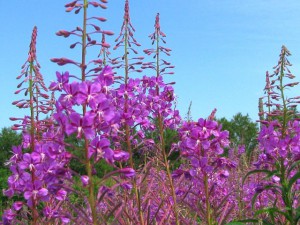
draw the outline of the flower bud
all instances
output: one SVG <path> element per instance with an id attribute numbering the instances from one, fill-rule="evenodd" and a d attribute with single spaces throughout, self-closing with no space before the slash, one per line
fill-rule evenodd
<path id="1" fill-rule="evenodd" d="M 82 177 L 81 175 L 81 180 L 84 187 L 86 187 L 89 183 L 89 177 L 87 175 L 83 175 Z"/>

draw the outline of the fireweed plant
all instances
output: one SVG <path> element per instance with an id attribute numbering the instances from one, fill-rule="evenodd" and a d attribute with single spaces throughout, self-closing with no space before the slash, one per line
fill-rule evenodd
<path id="1" fill-rule="evenodd" d="M 145 175 L 140 173 L 137 176 L 133 187 L 138 189 L 136 198 L 138 203 L 139 224 L 150 224 L 155 221 L 164 224 L 179 223 L 178 214 L 176 216 L 176 201 L 176 197 L 166 152 L 165 147 L 164 133 L 166 128 L 175 127 L 179 124 L 180 120 L 177 110 L 172 109 L 173 105 L 172 103 L 175 99 L 173 89 L 171 84 L 165 84 L 162 77 L 163 73 L 167 68 L 160 69 L 159 66 L 164 64 L 163 60 L 159 60 L 159 54 L 164 48 L 158 45 L 158 41 L 162 32 L 160 31 L 159 16 L 157 16 L 155 23 L 155 32 L 151 36 L 152 44 L 156 43 L 155 49 L 149 55 L 153 54 L 156 61 L 143 64 L 142 68 L 145 69 L 152 65 L 151 69 L 155 70 L 155 76 L 150 77 L 144 76 L 140 79 L 133 79 L 129 78 L 127 86 L 137 93 L 137 99 L 135 105 L 133 100 L 135 96 L 131 94 L 128 99 L 128 105 L 134 107 L 134 111 L 138 112 L 142 110 L 147 113 L 142 114 L 148 118 L 137 131 L 138 135 L 144 139 L 149 135 L 152 139 L 146 139 L 148 143 L 139 141 L 138 147 L 135 143 L 134 154 L 143 155 L 149 155 L 149 152 L 156 157 L 151 157 L 144 161 L 146 165 L 143 169 L 146 173 Z M 127 14 L 128 6 L 128 1 L 126 1 L 125 8 L 125 14 L 124 19 L 129 18 Z M 126 61 L 127 57 L 124 56 L 125 66 L 125 75 L 126 73 L 126 65 L 132 68 Z M 121 28 L 126 27 L 126 20 Z M 126 56 L 126 42 L 124 42 Z M 161 183 L 158 190 L 157 183 Z M 174 199 L 169 199 L 170 195 Z M 126 28 L 124 34 L 126 36 Z M 144 52 L 150 51 L 146 49 Z M 136 211 L 134 208 L 132 212 Z M 140 103 L 140 106 L 136 103 Z M 128 205 L 134 205 L 133 203 Z M 154 194 L 156 191 L 157 195 Z M 127 38 L 122 39 L 127 40 Z"/>
<path id="2" fill-rule="evenodd" d="M 120 82 L 121 84 L 116 93 L 116 106 L 120 112 L 121 121 L 120 122 L 120 127 L 123 135 L 119 135 L 118 142 L 127 149 L 129 156 L 129 163 L 131 168 L 135 168 L 133 158 L 134 153 L 137 149 L 138 145 L 140 149 L 144 145 L 143 141 L 144 131 L 150 124 L 147 116 L 149 112 L 145 104 L 143 104 L 145 96 L 142 96 L 140 92 L 143 90 L 140 79 L 133 79 L 128 76 L 133 72 L 143 72 L 135 67 L 141 64 L 144 57 L 130 57 L 130 54 L 138 54 L 138 51 L 134 48 L 141 46 L 134 37 L 135 28 L 133 27 L 130 16 L 130 10 L 129 1 L 125 0 L 123 21 L 119 35 L 115 40 L 116 44 L 114 50 L 120 49 L 122 55 L 109 61 L 113 65 L 112 69 L 120 69 L 124 74 Z M 140 191 L 137 185 L 135 177 L 133 180 L 133 189 L 136 196 L 130 196 L 130 199 L 134 198 L 135 200 L 132 206 L 137 205 L 139 217 L 139 223 L 144 225 L 144 219 L 141 207 Z"/>
<path id="3" fill-rule="evenodd" d="M 178 201 L 191 212 L 193 212 L 195 218 L 205 224 L 224 224 L 226 220 L 234 218 L 231 214 L 236 207 L 236 200 L 233 186 L 229 179 L 231 169 L 236 168 L 236 163 L 228 158 L 222 156 L 225 148 L 229 147 L 229 132 L 221 130 L 221 125 L 214 121 L 212 115 L 207 119 L 200 119 L 196 122 L 192 121 L 183 122 L 182 126 L 179 130 L 180 140 L 177 147 L 180 151 L 181 157 L 186 159 L 187 163 L 182 163 L 179 169 L 175 170 L 172 174 L 175 180 L 179 180 L 176 192 L 178 197 Z"/>
<path id="4" fill-rule="evenodd" d="M 3 213 L 3 224 L 27 224 L 28 220 L 33 224 L 47 224 L 48 220 L 50 216 L 63 210 L 62 204 L 68 191 L 61 185 L 62 180 L 68 180 L 70 176 L 64 166 L 69 162 L 70 154 L 64 150 L 64 146 L 60 144 L 63 140 L 60 135 L 57 135 L 58 131 L 54 125 L 54 120 L 50 117 L 42 119 L 39 117 L 44 114 L 48 115 L 53 109 L 53 99 L 47 94 L 48 90 L 45 86 L 36 55 L 36 48 L 37 28 L 34 27 L 27 61 L 22 67 L 21 73 L 16 79 L 24 79 L 18 86 L 19 89 L 14 93 L 18 94 L 24 92 L 25 98 L 12 103 L 20 108 L 29 109 L 29 115 L 22 118 L 10 118 L 14 121 L 21 121 L 21 124 L 14 124 L 13 129 L 22 131 L 23 140 L 21 146 L 15 146 L 12 150 L 13 154 L 6 164 L 9 165 L 12 174 L 8 179 L 8 189 L 4 191 L 4 194 L 10 197 L 16 195 L 20 195 L 20 201 L 16 201 L 11 208 Z M 61 221 L 69 221 L 62 214 L 59 219 Z M 43 211 L 44 216 L 40 216 Z"/>
<path id="5" fill-rule="evenodd" d="M 133 61 L 144 59 L 140 57 L 129 58 L 130 53 L 137 54 L 137 50 L 133 49 L 132 45 L 139 46 L 133 35 L 134 29 L 130 21 L 129 8 L 129 1 L 125 1 L 124 19 L 119 37 L 116 40 L 115 50 L 124 46 L 124 52 L 121 57 L 118 57 L 119 63 L 112 59 L 112 63 L 115 67 L 118 63 L 120 68 L 124 68 L 124 81 L 118 90 L 118 107 L 123 107 L 122 111 L 124 116 L 122 122 L 125 135 L 122 141 L 131 155 L 129 160 L 131 167 L 134 167 L 133 160 L 133 155 L 143 155 L 146 149 L 150 150 L 158 156 L 164 152 L 164 143 L 162 144 L 163 137 L 151 139 L 147 139 L 145 134 L 159 129 L 156 121 L 163 121 L 157 119 L 159 114 L 169 126 L 174 125 L 181 120 L 177 115 L 174 120 L 174 115 L 171 102 L 174 100 L 173 93 L 173 88 L 169 85 L 164 83 L 159 71 L 156 76 L 150 77 L 145 76 L 141 79 L 132 79 L 129 75 L 132 71 L 141 72 L 134 67 L 142 63 Z M 130 196 L 130 201 L 127 202 L 128 208 L 132 207 L 130 214 L 134 213 L 132 217 L 127 219 L 133 223 L 144 224 L 148 224 L 152 221 L 156 221 L 162 223 L 171 223 L 174 219 L 172 211 L 174 201 L 167 200 L 166 204 L 162 203 L 168 195 L 156 197 L 153 194 L 154 186 L 146 186 L 150 183 L 158 182 L 159 176 L 149 176 L 141 174 L 141 176 L 137 175 L 133 182 L 133 188 L 136 196 Z M 153 161 L 158 164 L 158 160 L 150 159 L 143 170 L 147 173 L 152 173 L 157 169 L 153 168 Z M 161 193 L 172 189 L 163 185 Z M 157 19 L 155 26 L 159 29 L 159 20 Z M 169 183 L 172 182 L 171 174 L 169 170 Z M 169 208 L 162 211 L 163 204 Z M 162 218 L 161 214 L 165 214 Z M 161 161 L 166 163 L 166 160 Z M 162 167 L 167 169 L 167 166 Z"/>
<path id="6" fill-rule="evenodd" d="M 171 173 L 170 167 L 168 159 L 168 154 L 166 150 L 165 139 L 165 133 L 166 129 L 173 129 L 178 126 L 181 119 L 178 110 L 172 109 L 172 102 L 176 101 L 172 84 L 164 85 L 163 80 L 163 76 L 167 74 L 173 74 L 173 72 L 168 72 L 167 70 L 174 67 L 168 62 L 162 59 L 162 54 L 169 56 L 171 49 L 168 48 L 162 45 L 161 42 L 166 44 L 165 38 L 166 36 L 162 30 L 161 31 L 159 13 L 156 15 L 154 27 L 155 28 L 154 32 L 149 36 L 154 46 L 154 48 L 143 50 L 147 55 L 152 56 L 155 61 L 153 62 L 144 63 L 142 68 L 146 69 L 147 68 L 154 70 L 156 74 L 152 79 L 156 81 L 155 86 L 149 90 L 149 93 L 153 102 L 152 114 L 152 118 L 156 123 L 157 130 L 158 134 L 158 148 L 159 150 L 157 156 L 161 158 L 162 164 L 166 171 L 167 182 L 169 186 L 167 189 L 172 197 L 173 202 L 172 207 L 175 223 L 179 225 L 179 210 L 177 204 L 175 189 L 172 178 Z"/>
<path id="7" fill-rule="evenodd" d="M 299 101 L 299 97 L 286 98 L 286 89 L 296 85 L 300 82 L 287 82 L 286 80 L 293 80 L 295 77 L 291 72 L 289 68 L 291 64 L 288 59 L 290 52 L 284 45 L 282 47 L 278 63 L 274 68 L 274 72 L 272 75 L 266 74 L 265 101 L 266 110 L 264 120 L 260 121 L 263 125 L 258 136 L 260 153 L 257 162 L 255 163 L 256 169 L 249 172 L 245 178 L 257 175 L 256 179 L 251 180 L 256 183 L 255 188 L 254 195 L 251 201 L 252 208 L 256 208 L 255 216 L 260 216 L 264 224 L 285 224 L 294 225 L 299 224 L 300 218 L 299 187 L 300 175 L 299 166 L 300 162 L 299 135 L 299 122 L 295 108 Z"/>
<path id="8" fill-rule="evenodd" d="M 63 94 L 59 98 L 56 105 L 57 112 L 54 116 L 58 118 L 62 130 L 68 135 L 75 133 L 77 138 L 83 140 L 83 149 L 78 149 L 84 152 L 84 157 L 83 162 L 86 168 L 86 175 L 81 175 L 82 186 L 88 188 L 86 207 L 84 207 L 86 218 L 82 222 L 82 217 L 77 223 L 99 224 L 110 217 L 98 213 L 110 210 L 100 209 L 106 206 L 101 205 L 101 192 L 103 188 L 96 183 L 95 168 L 95 164 L 104 159 L 107 162 L 115 166 L 116 170 L 112 173 L 118 172 L 124 180 L 135 175 L 135 171 L 129 167 L 122 167 L 121 163 L 128 160 L 129 154 L 121 149 L 121 146 L 118 141 L 118 137 L 123 131 L 119 130 L 122 119 L 122 113 L 115 103 L 118 95 L 117 91 L 110 87 L 114 82 L 114 78 L 113 73 L 110 67 L 104 67 L 99 75 L 96 71 L 104 60 L 91 60 L 88 64 L 86 60 L 86 52 L 87 48 L 97 45 L 101 45 L 102 49 L 110 46 L 105 43 L 103 35 L 112 35 L 112 32 L 103 30 L 98 26 L 87 21 L 105 21 L 96 17 L 88 17 L 88 6 L 106 8 L 106 1 L 95 2 L 83 1 L 75 1 L 66 5 L 68 11 L 75 10 L 75 14 L 83 10 L 83 25 L 70 32 L 66 31 L 60 31 L 56 34 L 65 36 L 74 35 L 81 37 L 80 45 L 82 50 L 81 62 L 77 62 L 67 59 L 66 63 L 72 63 L 81 69 L 81 77 L 76 78 L 80 81 L 66 82 L 62 87 Z M 102 39 L 101 44 L 92 38 L 96 34 L 102 34 Z M 99 63 L 98 67 L 87 70 L 89 63 Z M 79 113 L 72 108 L 80 105 L 83 111 Z M 52 61 L 60 63 L 66 59 L 62 58 L 60 59 L 52 59 Z M 112 210 L 116 210 L 121 206 L 118 202 Z M 65 73 L 60 76 L 69 76 Z M 115 162 L 119 162 L 118 166 Z"/>
<path id="9" fill-rule="evenodd" d="M 5 195 L 17 199 L 10 208 L 3 212 L 2 224 L 124 224 L 139 224 L 143 225 L 158 224 L 206 224 L 213 225 L 262 223 L 295 225 L 299 223 L 299 169 L 300 153 L 299 149 L 300 127 L 297 117 L 295 107 L 299 102 L 299 97 L 285 98 L 285 90 L 298 84 L 297 82 L 285 83 L 285 80 L 294 78 L 289 69 L 290 64 L 287 58 L 291 53 L 283 46 L 278 64 L 273 75 L 266 74 L 265 97 L 260 99 L 260 114 L 261 130 L 258 136 L 259 144 L 258 154 L 252 154 L 255 162 L 251 168 L 244 168 L 239 158 L 246 157 L 243 146 L 230 146 L 229 135 L 214 119 L 216 110 L 207 118 L 194 121 L 188 116 L 186 121 L 180 118 L 172 83 L 164 83 L 164 75 L 173 73 L 168 70 L 174 68 L 162 55 L 170 55 L 171 49 L 165 47 L 165 34 L 161 31 L 159 14 L 155 16 L 154 32 L 149 36 L 152 42 L 153 48 L 143 50 L 147 57 L 153 57 L 150 62 L 143 62 L 144 56 L 135 56 L 139 53 L 135 48 L 141 46 L 134 37 L 135 30 L 131 22 L 129 7 L 129 1 L 125 0 L 124 15 L 120 33 L 117 37 L 114 49 L 121 52 L 121 56 L 113 58 L 106 40 L 106 36 L 112 36 L 113 32 L 102 29 L 98 24 L 107 20 L 102 17 L 90 15 L 89 7 L 107 9 L 107 1 L 76 0 L 65 5 L 67 11 L 82 15 L 82 25 L 70 31 L 60 30 L 56 34 L 66 38 L 73 36 L 78 39 L 70 48 L 80 48 L 80 59 L 56 58 L 51 59 L 60 66 L 70 64 L 79 69 L 79 75 L 66 72 L 56 73 L 56 80 L 47 88 L 44 83 L 36 55 L 37 27 L 33 29 L 28 58 L 22 68 L 21 75 L 16 78 L 22 79 L 15 94 L 24 93 L 25 97 L 12 103 L 18 107 L 28 109 L 28 115 L 23 118 L 10 118 L 14 121 L 20 121 L 12 127 L 22 133 L 23 140 L 21 146 L 13 146 L 11 158 L 6 162 L 11 171 L 8 181 L 8 189 L 3 191 Z M 109 164 L 114 170 L 99 177 L 97 169 L 99 164 Z M 173 140 L 170 149 L 165 145 L 169 129 L 176 132 L 178 140 Z M 178 165 L 172 172 L 170 155 L 174 153 L 179 154 Z M 87 48 L 98 48 L 99 55 L 94 59 L 87 55 Z M 72 171 L 71 160 L 84 167 L 84 172 Z M 142 71 L 155 71 L 153 76 L 131 77 Z M 238 171 L 243 171 L 247 174 L 242 181 Z M 68 139 L 75 136 L 78 142 L 70 143 Z M 144 160 L 138 163 L 136 158 Z M 229 222 L 238 220 L 243 222 Z"/>
<path id="10" fill-rule="evenodd" d="M 67 72 L 63 73 L 57 73 L 57 82 L 51 83 L 50 89 L 55 92 L 61 93 L 55 103 L 55 110 L 51 117 L 54 121 L 55 133 L 50 139 L 53 145 L 50 150 L 60 154 L 57 148 L 71 147 L 76 151 L 83 151 L 83 158 L 78 161 L 86 166 L 86 175 L 80 175 L 82 189 L 81 193 L 74 189 L 76 182 L 76 174 L 68 168 L 68 163 L 63 164 L 63 174 L 68 174 L 67 178 L 59 180 L 55 188 L 64 194 L 59 200 L 64 200 L 61 205 L 55 203 L 49 204 L 48 197 L 50 192 L 43 184 L 35 185 L 33 197 L 36 198 L 36 191 L 40 191 L 41 198 L 47 206 L 43 208 L 42 212 L 38 211 L 35 203 L 31 206 L 30 201 L 28 205 L 32 208 L 32 224 L 48 223 L 101 224 L 112 220 L 122 224 L 132 224 L 143 223 L 143 218 L 136 220 L 127 215 L 131 214 L 125 209 L 126 198 L 119 201 L 110 202 L 108 197 L 119 194 L 123 190 L 130 190 L 132 185 L 129 179 L 135 175 L 132 162 L 132 151 L 140 147 L 142 141 L 144 146 L 153 143 L 144 139 L 143 130 L 147 128 L 152 129 L 148 119 L 149 110 L 156 111 L 162 110 L 167 115 L 169 104 L 164 104 L 162 108 L 157 103 L 162 103 L 166 97 L 170 103 L 172 99 L 172 89 L 168 88 L 157 96 L 158 87 L 166 88 L 161 78 L 157 81 L 156 77 L 150 78 L 146 77 L 142 80 L 136 79 L 129 79 L 128 74 L 129 69 L 126 58 L 127 52 L 123 57 L 125 61 L 125 83 L 115 82 L 114 74 L 110 67 L 105 66 L 106 62 L 105 58 L 108 54 L 105 49 L 110 45 L 105 43 L 105 35 L 112 35 L 112 32 L 101 30 L 98 25 L 87 23 L 87 21 L 106 21 L 100 17 L 88 17 L 88 6 L 107 8 L 104 0 L 100 2 L 75 1 L 66 5 L 66 11 L 70 12 L 74 10 L 77 15 L 81 11 L 83 15 L 83 25 L 71 31 L 61 30 L 57 32 L 58 36 L 68 37 L 72 35 L 79 37 L 80 41 L 74 43 L 69 47 L 81 46 L 82 56 L 80 62 L 66 58 L 55 58 L 51 60 L 61 66 L 68 64 L 74 65 L 80 69 L 80 76 L 71 75 Z M 95 166 L 100 160 L 104 160 L 115 167 L 115 171 L 105 176 L 99 181 L 96 176 Z M 86 48 L 97 45 L 101 45 L 100 55 L 104 58 L 87 62 L 86 55 Z M 64 142 L 64 138 L 75 134 L 81 145 L 77 146 L 69 146 Z M 4 217 L 5 223 L 12 224 L 16 223 L 16 216 L 12 215 L 13 211 L 7 211 Z M 109 188 L 101 185 L 104 179 L 112 176 L 116 184 Z M 77 204 L 71 204 L 70 193 L 74 193 L 82 199 L 81 205 Z M 129 17 L 128 10 L 128 1 L 125 1 L 125 27 L 128 26 Z M 92 38 L 93 34 L 102 33 L 101 44 Z M 96 64 L 95 68 L 87 69 L 91 64 Z M 125 38 L 130 31 L 125 29 Z M 130 167 L 125 163 L 130 158 Z M 120 177 L 113 177 L 114 174 L 120 174 Z M 68 160 L 72 155 L 67 152 Z M 125 48 L 131 42 L 125 42 Z M 28 162 L 30 170 L 33 164 Z M 141 209 L 138 205 L 138 210 L 141 216 Z M 107 201 L 102 201 L 105 195 Z M 110 87 L 115 83 L 117 87 Z M 155 93 L 155 98 L 150 93 Z M 118 187 L 122 188 L 117 192 Z"/>

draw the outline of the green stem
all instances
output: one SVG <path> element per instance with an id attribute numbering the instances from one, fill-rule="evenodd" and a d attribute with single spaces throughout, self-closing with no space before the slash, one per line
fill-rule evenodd
<path id="1" fill-rule="evenodd" d="M 34 103 L 33 90 L 33 66 L 34 68 L 33 63 L 34 62 L 30 62 L 30 71 L 29 88 L 30 102 L 30 106 L 31 124 L 30 130 L 31 142 L 31 150 L 34 151 L 35 145 L 34 139 L 35 137 L 35 123 L 34 108 L 33 101 Z"/>
<path id="2" fill-rule="evenodd" d="M 86 48 L 87 30 L 86 28 L 87 14 L 88 0 L 84 0 L 83 11 L 83 23 L 82 40 L 82 53 L 81 60 L 82 58 L 81 67 L 81 71 L 82 81 L 85 81 L 86 77 L 85 73 L 86 65 Z"/>
<path id="3" fill-rule="evenodd" d="M 95 198 L 94 187 L 94 183 L 92 171 L 92 163 L 88 156 L 88 151 L 89 141 L 85 136 L 84 139 L 85 157 L 86 161 L 85 165 L 87 173 L 87 174 L 89 178 L 88 188 L 89 194 L 88 198 L 91 209 L 92 217 L 92 221 L 94 225 L 97 225 L 97 216 Z M 83 22 L 82 43 L 82 52 L 81 73 L 81 78 L 82 82 L 84 82 L 86 78 L 86 49 L 87 29 L 87 24 L 86 26 L 87 16 L 88 0 L 84 0 L 83 9 Z M 82 107 L 83 115 L 84 116 L 85 116 L 87 107 L 84 103 Z"/>
<path id="4" fill-rule="evenodd" d="M 283 188 L 282 193 L 282 198 L 284 202 L 287 214 L 289 215 L 289 218 L 287 218 L 291 223 L 291 225 L 297 225 L 296 222 L 295 220 L 294 222 L 293 204 L 291 191 L 288 187 L 288 180 L 286 176 L 285 175 L 286 172 L 283 158 L 282 157 L 280 162 L 281 170 L 281 175 L 280 180 L 282 188 Z"/>
<path id="5" fill-rule="evenodd" d="M 206 215 L 207 223 L 208 225 L 212 225 L 211 214 L 210 204 L 209 199 L 209 194 L 208 179 L 208 178 L 206 173 L 204 176 L 204 186 L 205 190 L 206 204 Z"/>
<path id="6" fill-rule="evenodd" d="M 125 76 L 124 81 L 125 85 L 125 89 L 127 89 L 128 82 L 129 76 L 129 68 L 128 49 L 128 29 L 127 31 L 128 24 L 128 20 L 126 17 L 124 28 L 125 28 L 124 39 L 124 54 L 125 72 Z M 130 128 L 128 124 L 126 124 L 125 127 L 125 136 L 127 149 L 129 153 L 130 157 L 129 159 L 130 167 L 134 169 L 133 154 L 130 137 Z M 144 219 L 142 210 L 141 205 L 141 201 L 139 191 L 137 185 L 136 179 L 134 177 L 133 182 L 133 187 L 138 206 L 140 225 L 144 225 Z M 125 113 L 129 112 L 128 111 L 128 95 L 125 95 L 124 110 Z"/>
<path id="7" fill-rule="evenodd" d="M 125 84 L 125 89 L 127 89 L 128 82 L 129 76 L 129 69 L 128 48 L 128 33 L 127 29 L 128 23 L 127 18 L 125 22 L 124 47 L 124 54 L 125 72 L 124 82 Z M 133 169 L 133 156 L 131 144 L 130 139 L 130 128 L 126 123 L 125 128 L 125 132 L 127 148 L 129 152 L 130 156 L 129 163 L 130 161 L 130 165 Z M 128 111 L 128 96 L 129 95 L 125 94 L 124 111 L 126 114 Z"/>
<path id="8" fill-rule="evenodd" d="M 280 172 L 281 177 L 280 181 L 283 189 L 282 192 L 282 197 L 285 205 L 286 211 L 289 217 L 285 219 L 289 220 L 291 225 L 296 225 L 296 221 L 294 221 L 293 208 L 293 204 L 291 191 L 288 187 L 288 179 L 285 175 L 286 172 L 284 162 L 284 158 L 280 158 Z M 283 84 L 285 61 L 286 52 L 285 49 L 281 56 L 280 75 L 280 82 L 279 87 L 280 89 L 283 108 L 283 115 L 282 130 L 282 134 L 281 132 L 282 139 L 285 137 L 288 120 L 288 114 L 287 116 L 288 111 L 285 98 L 284 91 L 284 84 Z"/>
<path id="9" fill-rule="evenodd" d="M 287 108 L 285 99 L 284 90 L 283 80 L 284 74 L 284 65 L 285 51 L 282 55 L 281 61 L 280 72 L 280 88 L 281 96 L 283 107 L 283 115 L 282 132 L 282 137 L 285 137 L 285 133 L 287 122 Z"/>
<path id="10" fill-rule="evenodd" d="M 30 114 L 31 118 L 30 137 L 31 137 L 30 144 L 31 151 L 33 152 L 35 148 L 35 129 L 36 125 L 35 124 L 34 105 L 33 86 L 33 82 L 34 66 L 32 61 L 30 62 L 30 66 L 29 77 L 30 75 L 29 82 L 29 86 L 30 104 Z M 38 213 L 35 199 L 32 196 L 32 204 L 33 202 L 32 209 L 32 216 L 33 220 L 32 223 L 33 225 L 37 225 L 38 218 L 39 214 Z M 34 168 L 31 172 L 31 177 L 32 181 L 31 181 L 34 186 L 35 179 Z"/>
<path id="11" fill-rule="evenodd" d="M 174 202 L 173 203 L 173 210 L 175 215 L 176 225 L 179 225 L 179 218 L 178 213 L 177 200 L 174 186 L 171 173 L 170 166 L 168 161 L 165 147 L 164 134 L 164 129 L 161 116 L 159 115 L 158 119 L 159 125 L 160 141 L 161 149 L 163 156 L 163 158 L 166 169 L 168 179 L 171 190 L 172 197 Z"/>
<path id="12" fill-rule="evenodd" d="M 163 159 L 166 169 L 168 179 L 173 199 L 173 210 L 175 215 L 176 225 L 180 225 L 179 220 L 178 211 L 177 200 L 174 186 L 171 173 L 170 166 L 168 161 L 167 156 L 165 145 L 164 134 L 164 130 L 163 119 L 160 113 L 159 112 L 158 119 L 158 125 L 160 140 L 160 145 L 163 157 Z M 160 75 L 160 63 L 159 65 L 160 60 L 160 56 L 159 39 L 160 35 L 157 29 L 156 30 L 156 77 L 158 78 Z M 156 93 L 158 97 L 159 95 L 159 88 L 157 84 L 156 86 Z"/>
<path id="13" fill-rule="evenodd" d="M 268 114 L 269 112 L 268 117 L 268 121 L 271 121 L 271 115 L 270 117 L 271 111 L 271 101 L 269 91 L 268 89 Z"/>

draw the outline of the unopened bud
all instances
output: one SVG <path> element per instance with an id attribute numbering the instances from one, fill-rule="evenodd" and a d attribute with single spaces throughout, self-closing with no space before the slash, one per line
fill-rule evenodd
<path id="1" fill-rule="evenodd" d="M 111 35 L 110 36 L 115 34 L 111 31 L 103 31 L 101 32 L 107 35 Z"/>
<path id="2" fill-rule="evenodd" d="M 110 45 L 109 44 L 105 42 L 105 43 L 100 44 L 102 45 L 102 47 L 106 48 L 110 48 Z"/>
<path id="3" fill-rule="evenodd" d="M 70 12 L 75 8 L 73 7 L 68 7 L 66 10 L 66 12 Z"/>

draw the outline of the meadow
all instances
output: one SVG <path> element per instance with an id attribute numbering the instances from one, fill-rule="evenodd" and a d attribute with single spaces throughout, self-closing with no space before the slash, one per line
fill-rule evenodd
<path id="1" fill-rule="evenodd" d="M 297 109 L 300 96 L 286 97 L 286 90 L 298 85 L 291 70 L 290 53 L 286 46 L 282 46 L 278 62 L 271 72 L 266 72 L 264 94 L 259 100 L 259 129 L 253 128 L 255 138 L 246 132 L 245 122 L 240 127 L 228 125 L 228 121 L 216 118 L 216 108 L 205 118 L 195 119 L 191 117 L 191 107 L 186 115 L 182 115 L 176 107 L 176 97 L 173 82 L 166 82 L 165 77 L 173 74 L 174 65 L 169 62 L 171 51 L 166 42 L 167 37 L 160 25 L 160 13 L 153 18 L 154 30 L 149 36 L 149 48 L 143 50 L 143 55 L 138 54 L 137 48 L 143 47 L 134 37 L 135 29 L 131 23 L 129 1 L 124 1 L 124 14 L 121 29 L 116 35 L 111 31 L 102 29 L 100 25 L 107 19 L 99 16 L 102 10 L 107 9 L 107 0 L 76 0 L 65 5 L 66 12 L 75 14 L 82 19 L 82 24 L 74 24 L 74 30 L 58 30 L 56 35 L 77 41 L 70 43 L 70 48 L 80 50 L 79 58 L 71 59 L 65 56 L 50 59 L 59 66 L 73 66 L 77 72 L 57 72 L 53 83 L 45 84 L 41 71 L 36 46 L 38 38 L 38 27 L 33 27 L 28 56 L 19 75 L 16 94 L 22 96 L 12 104 L 29 112 L 22 118 L 10 117 L 16 124 L 11 128 L 22 136 L 20 144 L 12 147 L 12 152 L 5 164 L 10 171 L 3 194 L 8 201 L 2 213 L 2 225 L 25 224 L 42 225 L 67 224 L 117 224 L 126 225 L 175 224 L 232 225 L 253 224 L 300 225 L 300 127 Z M 99 53 L 97 58 L 91 58 L 89 49 L 96 49 Z M 90 7 L 100 10 L 97 15 L 90 15 Z M 114 36 L 115 43 L 107 43 L 107 36 Z M 240 115 L 236 119 L 246 119 Z"/>

